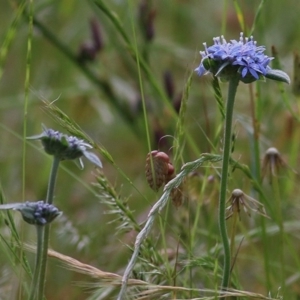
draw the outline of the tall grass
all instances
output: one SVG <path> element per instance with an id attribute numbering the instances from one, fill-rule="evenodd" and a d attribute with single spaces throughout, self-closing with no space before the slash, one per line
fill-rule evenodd
<path id="1" fill-rule="evenodd" d="M 300 278 L 299 241 L 299 175 L 299 92 L 299 67 L 293 65 L 293 58 L 299 47 L 299 8 L 295 1 L 259 1 L 255 3 L 235 1 L 112 1 L 93 0 L 89 1 L 13 1 L 0 4 L 1 27 L 0 72 L 1 204 L 46 200 L 51 159 L 36 143 L 25 139 L 41 131 L 41 123 L 84 140 L 94 148 L 104 165 L 100 171 L 87 164 L 81 171 L 71 162 L 61 161 L 54 195 L 55 205 L 64 213 L 51 226 L 45 289 L 45 299 L 118 299 L 157 299 L 217 299 L 223 297 L 242 299 L 298 299 Z M 199 78 L 193 72 L 201 60 L 198 51 L 203 50 L 202 44 L 223 33 L 228 40 L 237 38 L 242 30 L 248 35 L 253 34 L 258 43 L 266 46 L 268 55 L 275 56 L 272 67 L 282 69 L 294 78 L 291 86 L 269 81 L 247 85 L 240 83 L 236 94 L 228 171 L 222 169 L 223 131 L 228 84 L 220 82 L 209 75 Z M 0 299 L 29 299 L 36 251 L 36 232 L 13 211 L 0 210 L 0 245 Z M 231 242 L 228 288 L 224 290 L 224 251 L 218 225 L 220 181 L 227 173 L 229 179 L 222 189 L 225 199 L 231 199 L 231 192 L 237 189 L 264 205 L 268 218 L 240 206 L 240 214 L 225 220 Z M 145 176 L 146 155 L 154 149 L 166 153 L 176 170 L 158 192 L 151 191 Z M 269 147 L 278 148 L 281 163 L 273 165 L 264 158 Z M 221 214 L 230 214 L 228 201 Z M 152 174 L 155 166 L 152 160 Z"/>

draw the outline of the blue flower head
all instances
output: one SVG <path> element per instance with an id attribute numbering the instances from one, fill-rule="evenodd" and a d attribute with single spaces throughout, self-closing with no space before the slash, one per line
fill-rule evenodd
<path id="1" fill-rule="evenodd" d="M 42 226 L 47 224 L 51 222 L 57 217 L 62 214 L 56 207 L 43 201 L 33 202 L 28 202 L 28 201 L 23 204 L 22 204 L 15 208 L 13 209 L 20 211 L 24 220 L 25 221 L 30 224 L 32 224 Z"/>
<path id="2" fill-rule="evenodd" d="M 22 216 L 23 220 L 30 224 L 41 226 L 43 226 L 53 221 L 54 219 L 63 213 L 57 209 L 54 205 L 46 203 L 43 201 L 31 202 L 28 201 L 19 203 L 0 204 L 0 210 L 8 210 L 12 209 L 20 212 Z"/>
<path id="3" fill-rule="evenodd" d="M 215 76 L 219 77 L 224 81 L 228 81 L 233 76 L 239 74 L 241 82 L 249 83 L 259 79 L 263 79 L 265 77 L 289 83 L 289 78 L 287 74 L 279 70 L 272 70 L 268 63 L 274 58 L 264 54 L 265 48 L 264 46 L 257 46 L 257 42 L 251 37 L 246 39 L 241 32 L 239 41 L 233 40 L 227 42 L 223 36 L 213 38 L 214 45 L 207 47 L 206 43 L 204 43 L 205 51 L 200 51 L 202 58 L 201 62 L 198 68 L 195 69 L 199 76 L 205 75 L 210 72 Z"/>

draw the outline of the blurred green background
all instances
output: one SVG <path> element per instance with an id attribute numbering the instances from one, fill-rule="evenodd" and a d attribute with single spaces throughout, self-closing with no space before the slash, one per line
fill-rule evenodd
<path id="1" fill-rule="evenodd" d="M 51 160 L 43 151 L 39 142 L 27 142 L 25 151 L 22 139 L 25 121 L 27 125 L 26 135 L 31 136 L 42 132 L 41 124 L 65 132 L 47 113 L 43 100 L 52 102 L 79 124 L 84 131 L 111 154 L 115 162 L 115 167 L 102 157 L 104 175 L 119 194 L 121 199 L 126 199 L 138 222 L 144 221 L 148 211 L 158 197 L 147 185 L 144 173 L 146 156 L 149 151 L 142 109 L 141 92 L 137 65 L 120 32 L 93 1 L 62 0 L 32 1 L 35 24 L 30 39 L 29 20 L 25 12 L 30 10 L 31 1 L 27 1 L 24 14 L 17 16 L 21 1 L 0 1 L 0 39 L 1 43 L 0 62 L 0 127 L 1 145 L 0 149 L 1 183 L 7 202 L 45 199 Z M 271 47 L 275 46 L 283 71 L 294 77 L 293 55 L 300 49 L 300 6 L 298 0 L 272 1 L 241 1 L 193 0 L 132 1 L 112 0 L 104 2 L 117 17 L 132 46 L 136 36 L 139 55 L 146 62 L 158 88 L 154 87 L 150 77 L 142 70 L 143 89 L 148 115 L 151 150 L 160 149 L 171 154 L 178 116 L 173 107 L 177 108 L 189 76 L 200 63 L 199 51 L 204 49 L 203 43 L 212 44 L 212 38 L 224 34 L 227 40 L 238 39 L 241 31 L 250 32 L 259 5 L 263 3 L 253 34 L 259 45 L 266 45 L 266 54 L 271 55 Z M 79 170 L 73 162 L 63 162 L 57 182 L 55 204 L 65 214 L 53 224 L 50 245 L 55 250 L 106 271 L 122 274 L 131 253 L 126 244 L 133 245 L 135 232 L 116 234 L 118 223 L 109 223 L 116 217 L 106 213 L 107 208 L 97 196 L 97 188 L 91 185 L 95 180 L 95 169 L 86 161 L 84 170 Z M 221 118 L 210 84 L 210 76 L 199 78 L 195 74 L 192 79 L 185 117 L 185 129 L 194 142 L 194 148 L 187 142 L 183 147 L 181 159 L 176 166 L 178 171 L 183 163 L 195 159 L 203 152 L 220 152 L 221 144 L 218 134 Z M 261 154 L 270 146 L 277 147 L 292 169 L 299 171 L 299 122 L 288 111 L 279 87 L 273 82 L 260 83 L 261 103 Z M 217 211 L 218 184 L 215 170 L 209 169 L 199 174 L 195 193 L 205 207 L 199 223 L 199 239 L 196 243 L 194 255 L 206 253 L 218 242 Z M 236 139 L 234 157 L 251 167 L 252 160 L 251 137 L 253 130 L 250 112 L 249 87 L 241 83 L 236 103 L 235 118 Z M 50 260 L 47 278 L 47 299 L 88 299 L 88 292 L 75 282 L 88 279 L 59 266 L 57 260 Z M 263 263 L 259 243 L 240 252 L 239 281 L 245 290 L 267 294 L 262 278 Z M 295 228 L 288 233 L 296 253 L 299 249 L 299 192 L 297 175 L 290 171 L 282 178 L 283 219 L 296 222 Z M 7 251 L 0 251 L 1 299 L 19 299 L 20 269 L 12 260 Z M 176 246 L 176 237 L 188 232 L 189 220 L 195 215 L 186 202 L 181 208 L 170 208 L 167 230 L 171 248 Z M 300 299 L 299 270 L 290 255 L 286 253 L 287 268 L 291 281 L 288 299 Z M 93 44 L 91 21 L 99 35 L 101 46 L 91 61 L 81 56 L 84 45 Z M 35 243 L 35 231 L 14 214 L 15 220 L 19 226 L 24 242 Z M 229 189 L 240 187 L 249 193 L 251 182 L 235 173 Z M 292 85 L 287 87 L 284 95 L 297 116 L 299 96 L 292 94 Z M 26 70 L 30 75 L 27 114 L 23 116 L 26 91 Z M 255 227 L 254 222 L 245 215 L 242 219 L 245 232 Z M 1 235 L 9 240 L 9 232 L 1 220 Z M 85 70 L 90 70 L 101 86 L 85 75 Z M 28 65 L 27 51 L 31 40 L 31 58 Z M 266 195 L 272 196 L 269 185 L 265 183 Z M 212 186 L 203 179 L 213 175 Z M 274 291 L 280 286 L 274 275 Z M 55 42 L 69 51 L 71 58 Z M 276 235 L 270 245 L 276 248 Z M 201 190 L 200 183 L 205 181 L 207 186 Z M 226 84 L 221 84 L 225 98 Z M 113 299 L 110 294 L 102 299 Z M 45 30 L 54 36 L 45 35 Z M 34 255 L 28 254 L 31 261 Z"/>

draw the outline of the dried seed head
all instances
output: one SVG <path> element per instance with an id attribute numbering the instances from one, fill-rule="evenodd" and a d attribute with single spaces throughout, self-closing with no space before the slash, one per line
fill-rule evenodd
<path id="1" fill-rule="evenodd" d="M 239 189 L 235 189 L 234 191 L 233 189 L 231 196 L 227 202 L 231 204 L 226 209 L 228 213 L 226 219 L 230 218 L 233 214 L 238 213 L 240 217 L 240 213 L 241 207 L 242 206 L 244 211 L 248 214 L 249 218 L 251 215 L 251 211 L 255 212 L 265 217 L 269 218 L 266 213 L 264 206 L 260 202 L 249 196 L 245 194 L 244 193 L 243 191 Z"/>
<path id="2" fill-rule="evenodd" d="M 268 150 L 267 148 L 266 155 L 270 155 L 275 156 L 279 155 L 279 151 L 274 147 L 270 147 Z"/>
<path id="3" fill-rule="evenodd" d="M 235 198 L 244 196 L 244 195 L 243 191 L 239 189 L 236 189 L 232 191 L 232 197 L 236 197 Z"/>
<path id="4" fill-rule="evenodd" d="M 263 159 L 262 168 L 262 179 L 267 174 L 265 173 L 269 173 L 270 178 L 270 182 L 273 176 L 277 176 L 278 172 L 279 174 L 280 169 L 286 167 L 286 164 L 283 159 L 281 155 L 277 149 L 273 147 L 270 147 L 265 153 L 265 155 Z"/>
<path id="5" fill-rule="evenodd" d="M 169 157 L 166 153 L 155 150 L 149 153 L 148 154 L 146 160 L 146 164 L 145 168 L 146 178 L 149 185 L 154 191 L 158 191 L 161 186 L 166 183 L 166 179 L 168 175 L 172 170 L 172 165 L 169 161 Z M 173 167 L 173 171 L 174 173 L 174 169 Z"/>

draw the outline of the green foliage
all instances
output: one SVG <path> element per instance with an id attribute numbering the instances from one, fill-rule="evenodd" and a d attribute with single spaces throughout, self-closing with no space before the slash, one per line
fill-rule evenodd
<path id="1" fill-rule="evenodd" d="M 46 299 L 116 299 L 121 288 L 124 271 L 128 270 L 127 299 L 216 299 L 227 296 L 238 299 L 299 299 L 300 244 L 298 234 L 300 228 L 299 215 L 299 97 L 290 86 L 270 81 L 239 85 L 233 118 L 234 140 L 228 173 L 227 199 L 236 187 L 263 204 L 270 220 L 252 212 L 250 219 L 241 205 L 235 228 L 232 217 L 226 221 L 229 233 L 235 229 L 229 290 L 220 290 L 223 268 L 223 253 L 218 226 L 218 208 L 223 140 L 221 135 L 225 114 L 227 85 L 208 75 L 198 79 L 193 71 L 200 61 L 199 50 L 203 50 L 202 43 L 222 34 L 233 39 L 243 30 L 246 35 L 253 34 L 258 43 L 266 45 L 267 54 L 275 57 L 272 67 L 286 71 L 293 79 L 293 53 L 299 49 L 300 8 L 296 0 L 278 1 L 148 1 L 144 0 L 112 1 L 93 0 L 87 1 L 0 1 L 0 87 L 1 185 L 0 196 L 1 204 L 40 200 L 46 198 L 51 159 L 33 142 L 25 138 L 41 131 L 41 125 L 75 136 L 91 145 L 104 164 L 101 172 L 89 163 L 82 172 L 71 162 L 61 162 L 54 197 L 56 206 L 64 215 L 51 225 L 50 248 L 46 279 Z M 0 299 L 27 299 L 30 291 L 35 255 L 36 233 L 32 227 L 24 223 L 20 215 L 0 210 Z M 147 185 L 144 172 L 146 156 L 152 149 L 168 153 L 176 173 L 160 192 L 154 193 Z M 264 163 L 265 151 L 271 147 L 277 148 L 283 162 L 281 166 Z M 172 205 L 175 196 L 185 201 L 178 207 Z"/>

